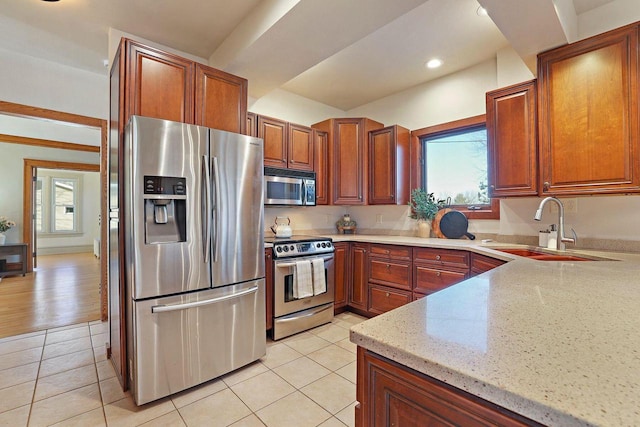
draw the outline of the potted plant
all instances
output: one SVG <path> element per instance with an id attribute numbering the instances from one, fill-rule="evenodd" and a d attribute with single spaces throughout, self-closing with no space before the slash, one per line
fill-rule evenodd
<path id="1" fill-rule="evenodd" d="M 418 237 L 430 237 L 431 226 L 431 222 L 440 208 L 444 207 L 444 200 L 436 200 L 433 193 L 428 193 L 423 189 L 417 188 L 412 190 L 410 200 L 408 204 L 411 208 L 411 213 L 409 217 L 418 221 Z"/>
<path id="2" fill-rule="evenodd" d="M 16 226 L 15 222 L 10 220 L 3 216 L 1 217 L 0 218 L 0 245 L 4 245 L 5 244 L 6 236 L 4 233 L 10 229 Z"/>

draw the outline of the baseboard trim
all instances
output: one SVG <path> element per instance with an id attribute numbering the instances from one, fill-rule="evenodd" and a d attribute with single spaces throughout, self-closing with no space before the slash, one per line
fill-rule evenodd
<path id="1" fill-rule="evenodd" d="M 37 248 L 37 255 L 51 255 L 62 254 L 83 253 L 87 252 L 89 253 L 93 253 L 93 245 L 81 245 L 77 246 L 52 247 L 42 248 Z"/>

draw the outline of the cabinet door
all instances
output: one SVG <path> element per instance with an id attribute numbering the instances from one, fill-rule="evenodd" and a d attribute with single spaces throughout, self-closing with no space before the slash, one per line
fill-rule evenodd
<path id="1" fill-rule="evenodd" d="M 270 330 L 273 326 L 273 303 L 274 282 L 273 271 L 272 248 L 265 248 L 265 304 L 266 326 L 266 330 Z"/>
<path id="2" fill-rule="evenodd" d="M 358 347 L 357 401 L 361 403 L 356 408 L 356 427 L 416 426 L 540 426 L 540 424 L 433 378 L 413 370 Z"/>
<path id="3" fill-rule="evenodd" d="M 640 164 L 638 128 L 638 26 L 635 24 L 543 53 L 538 56 L 538 94 L 540 150 L 542 194 L 582 194 L 635 192 L 640 191 Z"/>
<path id="4" fill-rule="evenodd" d="M 333 145 L 332 150 L 333 155 L 331 160 L 332 166 L 333 204 L 354 205 L 365 204 L 364 181 L 367 156 L 363 139 L 362 121 L 358 119 L 336 119 L 334 125 Z"/>
<path id="5" fill-rule="evenodd" d="M 359 311 L 360 314 L 366 314 L 367 308 L 368 277 L 367 268 L 368 244 L 353 243 L 351 247 L 351 259 L 352 275 L 351 286 L 349 294 L 349 306 Z"/>
<path id="6" fill-rule="evenodd" d="M 407 204 L 409 197 L 409 130 L 398 126 L 392 126 L 378 130 L 369 133 L 369 181 L 368 185 L 369 195 L 368 204 Z"/>
<path id="7" fill-rule="evenodd" d="M 127 73 L 127 113 L 124 118 L 127 123 L 131 115 L 136 115 L 187 123 L 194 123 L 193 98 L 194 62 L 127 40 L 128 48 Z"/>
<path id="8" fill-rule="evenodd" d="M 246 130 L 247 114 L 247 80 L 207 66 L 196 64 L 195 74 L 196 73 L 195 124 L 226 131 L 245 134 Z"/>
<path id="9" fill-rule="evenodd" d="M 346 242 L 336 242 L 334 245 L 334 275 L 335 273 L 334 284 L 335 294 L 334 309 L 337 313 L 343 311 L 347 304 L 348 300 L 349 272 L 350 268 L 349 257 L 349 244 Z"/>
<path id="10" fill-rule="evenodd" d="M 420 264 L 416 263 L 414 266 L 414 286 L 413 291 L 417 293 L 417 294 L 426 295 L 433 293 L 450 286 L 463 280 L 468 276 L 467 271 L 463 270 L 442 269 L 428 264 Z"/>
<path id="11" fill-rule="evenodd" d="M 288 127 L 288 148 L 287 152 L 288 156 L 288 168 L 292 169 L 312 171 L 314 166 L 313 159 L 314 152 L 313 147 L 313 136 L 312 129 L 308 127 L 290 123 Z"/>
<path id="12" fill-rule="evenodd" d="M 329 176 L 328 175 L 328 132 L 313 129 L 314 147 L 314 170 L 316 174 L 316 205 L 325 205 L 329 204 L 328 189 Z"/>
<path id="13" fill-rule="evenodd" d="M 528 196 L 537 195 L 538 189 L 536 85 L 535 80 L 486 93 L 486 115 L 488 146 L 489 186 L 489 197 L 522 196 Z"/>
<path id="14" fill-rule="evenodd" d="M 258 115 L 258 137 L 264 139 L 264 164 L 267 166 L 282 168 L 287 168 L 287 138 L 288 134 L 287 129 L 287 123 L 281 120 Z"/>
<path id="15" fill-rule="evenodd" d="M 505 263 L 506 261 L 501 260 L 482 255 L 475 253 L 470 253 L 471 261 L 470 276 L 474 276 L 485 272 L 497 267 Z"/>
<path id="16" fill-rule="evenodd" d="M 251 136 L 257 137 L 257 116 L 256 114 L 251 112 L 247 112 L 247 116 L 246 135 Z"/>
<path id="17" fill-rule="evenodd" d="M 412 301 L 412 295 L 410 291 L 405 291 L 389 287 L 369 284 L 369 312 L 374 315 L 381 314 L 407 304 Z"/>

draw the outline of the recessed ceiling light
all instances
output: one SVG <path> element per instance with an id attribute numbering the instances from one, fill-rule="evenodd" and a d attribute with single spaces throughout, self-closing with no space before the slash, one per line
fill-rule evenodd
<path id="1" fill-rule="evenodd" d="M 488 16 L 488 12 L 484 7 L 480 6 L 479 6 L 476 11 L 477 15 L 480 16 L 485 17 L 483 16 Z"/>
<path id="2" fill-rule="evenodd" d="M 43 0 L 41 1 L 48 2 L 57 2 L 60 0 Z"/>
<path id="3" fill-rule="evenodd" d="M 430 60 L 426 63 L 426 67 L 432 69 L 434 69 L 440 67 L 443 63 L 443 61 L 439 59 L 435 58 Z"/>

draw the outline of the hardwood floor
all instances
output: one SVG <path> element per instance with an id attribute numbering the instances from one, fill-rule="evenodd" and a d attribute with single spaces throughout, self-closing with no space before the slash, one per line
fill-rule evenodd
<path id="1" fill-rule="evenodd" d="M 37 267 L 33 273 L 28 273 L 25 277 L 19 276 L 4 277 L 0 282 L 0 338 L 100 319 L 100 297 L 99 293 L 100 271 L 100 261 L 90 253 L 70 254 L 38 256 Z"/>

